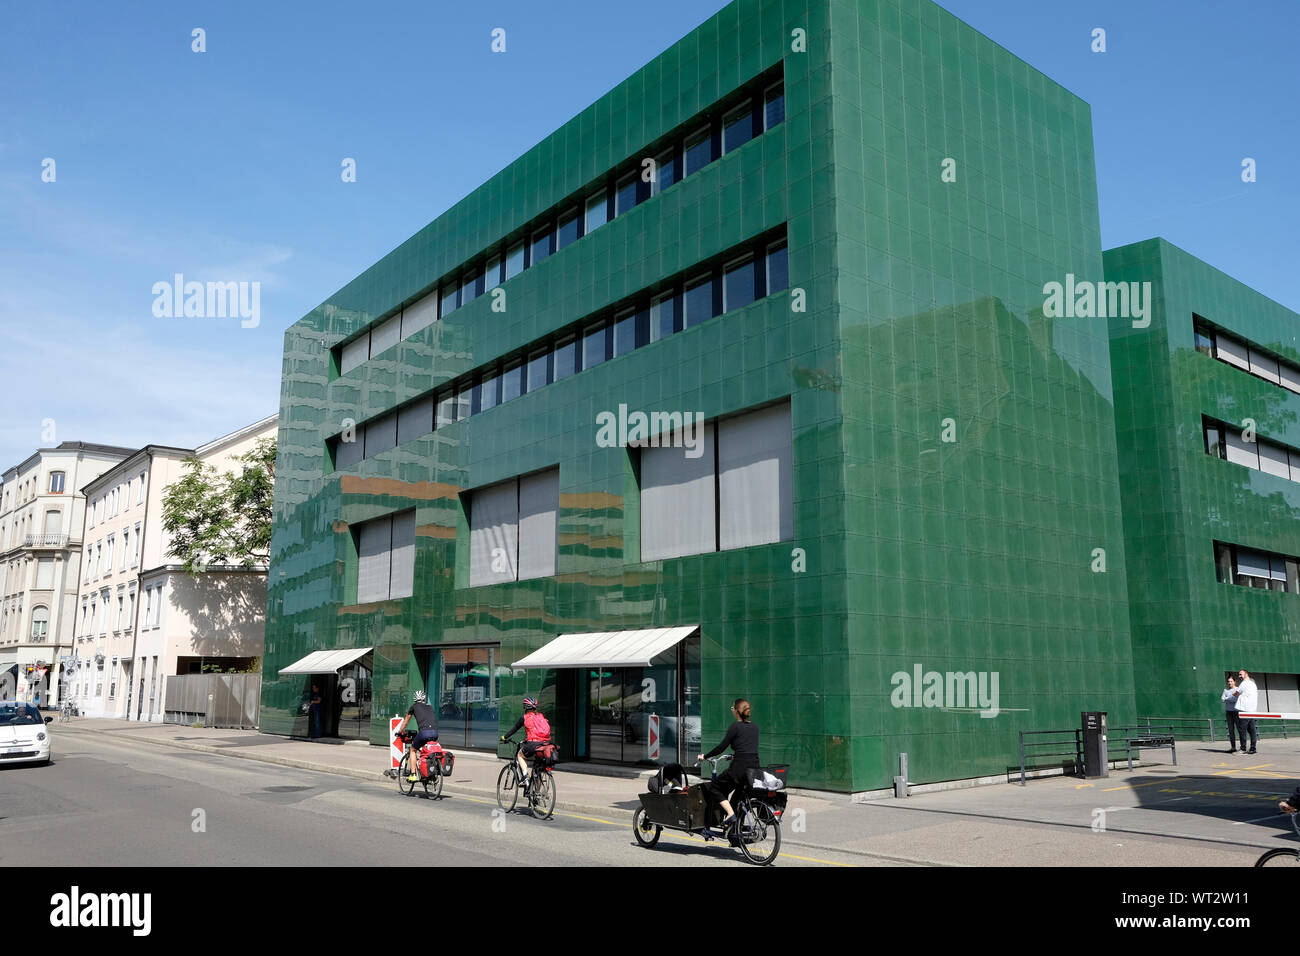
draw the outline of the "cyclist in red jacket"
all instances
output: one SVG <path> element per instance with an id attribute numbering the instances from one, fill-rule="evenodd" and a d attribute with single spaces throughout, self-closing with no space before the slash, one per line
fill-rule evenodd
<path id="1" fill-rule="evenodd" d="M 540 747 L 551 742 L 551 731 L 549 722 L 537 707 L 536 699 L 525 697 L 523 701 L 524 713 L 512 728 L 500 738 L 502 742 L 506 742 L 522 728 L 526 728 L 526 738 L 517 757 L 520 769 L 521 780 L 527 781 L 529 764 Z"/>

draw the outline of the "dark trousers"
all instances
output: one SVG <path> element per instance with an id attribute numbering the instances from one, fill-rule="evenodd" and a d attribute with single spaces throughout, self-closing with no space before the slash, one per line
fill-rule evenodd
<path id="1" fill-rule="evenodd" d="M 1256 748 L 1257 735 L 1255 719 L 1244 719 L 1239 717 L 1239 726 L 1242 749 L 1246 749 L 1246 738 L 1248 733 L 1250 740 L 1249 750 L 1253 752 Z"/>
<path id="2" fill-rule="evenodd" d="M 1236 750 L 1238 737 L 1242 734 L 1238 712 L 1234 711 L 1225 711 L 1229 740 L 1231 749 Z M 1243 736 L 1243 749 L 1245 749 Z"/>

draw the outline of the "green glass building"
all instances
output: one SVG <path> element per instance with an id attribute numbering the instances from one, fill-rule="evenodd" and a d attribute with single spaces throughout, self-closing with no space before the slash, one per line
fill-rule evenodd
<path id="1" fill-rule="evenodd" d="M 1159 238 L 1107 251 L 1103 259 L 1109 282 L 1151 282 L 1150 327 L 1112 318 L 1112 354 L 1130 593 L 1135 683 L 1139 712 L 1145 716 L 1213 719 L 1222 735 L 1224 674 L 1246 668 L 1258 684 L 1261 711 L 1300 712 L 1300 598 L 1300 381 L 1300 316 Z"/>
<path id="2" fill-rule="evenodd" d="M 1113 726 L 1137 716 L 1107 323 L 1048 316 L 1043 285 L 1103 273 L 1089 106 L 928 0 L 736 0 L 315 308 L 286 332 L 262 713 L 263 730 L 387 741 L 388 722 L 423 687 L 439 709 L 444 744 L 487 748 L 518 718 L 523 694 L 539 694 L 565 758 L 633 764 L 689 758 L 722 737 L 733 697 L 751 700 L 766 762 L 787 763 L 796 786 L 858 792 L 888 787 L 904 752 L 914 783 L 1005 774 L 1020 730 L 1078 726 L 1080 710 L 1108 710 Z"/>

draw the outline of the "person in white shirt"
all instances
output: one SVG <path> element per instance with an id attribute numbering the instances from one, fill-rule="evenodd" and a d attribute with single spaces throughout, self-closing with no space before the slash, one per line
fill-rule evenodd
<path id="1" fill-rule="evenodd" d="M 1237 711 L 1237 697 L 1238 691 L 1236 681 L 1233 676 L 1227 676 L 1227 687 L 1220 696 L 1225 708 L 1225 715 L 1230 745 L 1230 753 L 1237 753 L 1237 739 L 1240 732 L 1240 728 Z"/>
<path id="2" fill-rule="evenodd" d="M 1239 682 L 1236 702 L 1238 714 L 1258 713 L 1258 693 L 1256 685 L 1246 670 L 1242 669 L 1239 673 Z M 1255 719 L 1238 716 L 1241 742 L 1244 752 L 1248 754 L 1255 754 L 1257 740 L 1256 723 Z M 1249 750 L 1244 750 L 1248 734 L 1250 743 Z"/>

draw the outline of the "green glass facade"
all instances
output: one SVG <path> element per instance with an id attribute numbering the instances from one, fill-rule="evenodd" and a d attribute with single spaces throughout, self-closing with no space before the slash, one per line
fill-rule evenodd
<path id="1" fill-rule="evenodd" d="M 1044 283 L 1103 274 L 1089 107 L 1077 98 L 927 0 L 737 0 L 296 322 L 286 333 L 262 714 L 266 732 L 302 732 L 303 679 L 275 675 L 311 650 L 374 647 L 370 742 L 387 743 L 387 716 L 405 711 L 414 688 L 445 684 L 469 734 L 492 718 L 509 728 L 525 692 L 547 692 L 557 729 L 580 741 L 605 714 L 601 688 L 574 707 L 557 674 L 510 666 L 559 634 L 698 624 L 697 662 L 681 670 L 707 746 L 722 736 L 732 697 L 751 699 L 766 761 L 788 763 L 797 786 L 845 791 L 887 788 L 905 751 L 914 783 L 1005 773 L 1021 730 L 1078 726 L 1080 710 L 1108 710 L 1113 725 L 1136 717 L 1109 337 L 1105 322 L 1044 316 Z M 596 445 L 596 414 L 619 408 L 701 411 L 709 421 L 782 400 L 791 407 L 793 537 L 773 543 L 643 563 L 637 469 L 628 449 Z M 334 438 L 587 318 L 609 311 L 739 247 L 785 236 L 789 286 L 531 392 L 338 468 Z M 607 176 L 611 191 L 673 139 L 688 167 L 694 128 L 708 123 L 723 155 L 574 240 L 470 300 L 354 367 L 341 359 L 349 342 L 459 278 L 489 250 L 507 255 L 550 210 L 559 224 Z M 559 466 L 556 573 L 533 579 L 470 588 L 466 492 Z M 357 605 L 357 526 L 415 509 L 413 594 Z M 917 671 L 997 681 L 996 717 L 966 699 L 898 696 L 899 678 Z M 732 150 L 725 139 L 736 92 L 753 85 L 756 121 L 771 83 L 783 82 L 783 117 Z M 490 678 L 480 689 L 466 674 L 477 666 Z M 627 700 L 628 678 L 610 699 Z"/>
<path id="2" fill-rule="evenodd" d="M 1195 325 L 1227 334 L 1230 341 L 1258 349 L 1267 369 L 1276 360 L 1300 367 L 1300 316 L 1159 238 L 1106 251 L 1104 259 L 1107 281 L 1151 282 L 1152 304 L 1150 327 L 1138 328 L 1124 319 L 1111 319 L 1120 472 L 1128 559 L 1136 694 L 1141 715 L 1221 719 L 1224 672 L 1246 668 L 1261 686 L 1260 707 L 1290 710 L 1288 689 L 1273 681 L 1273 701 L 1267 701 L 1261 674 L 1295 676 L 1300 670 L 1300 594 L 1221 581 L 1216 569 L 1215 542 L 1286 556 L 1300 556 L 1300 481 L 1208 454 L 1204 432 L 1206 418 L 1239 426 L 1253 420 L 1258 441 L 1300 448 L 1300 394 L 1273 382 L 1197 349 Z"/>

